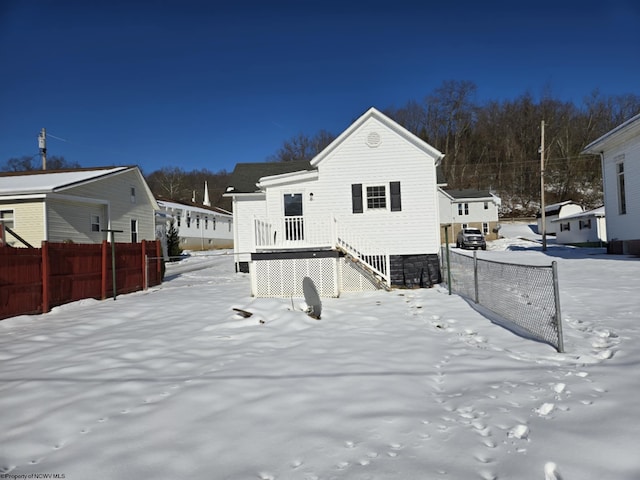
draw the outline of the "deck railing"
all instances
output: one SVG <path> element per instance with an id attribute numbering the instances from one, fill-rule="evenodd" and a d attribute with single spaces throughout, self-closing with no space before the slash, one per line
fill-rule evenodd
<path id="1" fill-rule="evenodd" d="M 313 218 L 298 216 L 285 216 L 274 221 L 261 218 L 255 218 L 254 227 L 255 249 L 260 250 L 276 250 L 312 248 L 339 248 L 361 263 L 376 276 L 380 277 L 386 284 L 390 286 L 390 261 L 388 252 L 363 236 L 355 233 L 343 222 L 331 217 L 323 218 Z"/>
<path id="2" fill-rule="evenodd" d="M 335 245 L 334 236 L 330 219 L 305 217 L 301 216 L 285 216 L 274 221 L 256 218 L 254 222 L 255 236 L 255 248 L 261 249 L 318 248 L 330 248 Z"/>
<path id="3" fill-rule="evenodd" d="M 377 276 L 388 285 L 390 285 L 390 257 L 387 251 L 368 239 L 351 231 L 345 224 L 336 222 L 336 245 L 355 259 L 363 263 L 366 268 L 372 273 Z"/>

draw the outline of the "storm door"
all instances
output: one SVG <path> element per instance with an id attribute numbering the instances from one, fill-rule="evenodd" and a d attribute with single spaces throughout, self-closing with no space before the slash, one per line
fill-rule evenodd
<path id="1" fill-rule="evenodd" d="M 300 241 L 304 240 L 303 204 L 303 197 L 301 193 L 284 194 L 285 236 L 286 241 Z"/>

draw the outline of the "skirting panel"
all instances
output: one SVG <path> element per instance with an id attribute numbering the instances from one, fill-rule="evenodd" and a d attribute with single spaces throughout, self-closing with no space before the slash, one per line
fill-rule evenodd
<path id="1" fill-rule="evenodd" d="M 335 297 L 339 295 L 337 267 L 336 258 L 301 258 L 295 259 L 261 260 L 251 262 L 252 295 L 263 298 L 270 297 L 303 297 L 302 282 L 304 277 L 311 277 L 321 297 Z"/>

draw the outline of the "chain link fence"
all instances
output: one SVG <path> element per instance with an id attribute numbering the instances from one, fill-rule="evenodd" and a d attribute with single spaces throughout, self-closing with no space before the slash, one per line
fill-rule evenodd
<path id="1" fill-rule="evenodd" d="M 537 266 L 506 263 L 477 258 L 477 252 L 470 256 L 450 251 L 443 247 L 442 261 L 443 280 L 448 283 L 450 291 L 460 295 L 484 307 L 527 332 L 537 339 L 555 347 L 558 352 L 564 352 L 557 274 L 557 265 L 554 260 L 550 266 Z"/>

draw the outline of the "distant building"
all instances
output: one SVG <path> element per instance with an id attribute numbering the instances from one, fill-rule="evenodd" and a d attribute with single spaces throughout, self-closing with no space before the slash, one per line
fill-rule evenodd
<path id="1" fill-rule="evenodd" d="M 487 190 L 476 190 L 470 189 L 458 190 L 438 188 L 438 193 L 441 225 L 451 225 L 449 232 L 449 243 L 454 242 L 457 234 L 462 228 L 477 228 L 483 232 L 487 240 L 492 240 L 498 238 L 499 227 L 498 222 L 498 209 L 501 203 L 500 198 Z M 444 228 L 441 228 L 441 241 L 445 242 Z"/>
<path id="2" fill-rule="evenodd" d="M 560 244 L 585 245 L 603 245 L 607 240 L 605 212 L 605 207 L 603 206 L 596 209 L 584 212 L 577 213 L 559 218 L 552 221 L 556 230 L 556 242 Z"/>
<path id="3" fill-rule="evenodd" d="M 551 235 L 556 235 L 557 233 L 558 224 L 555 220 L 571 215 L 583 212 L 582 206 L 570 200 L 548 205 L 545 208 L 545 233 Z M 537 223 L 538 233 L 542 235 L 542 216 L 540 212 L 537 215 Z"/>
<path id="4" fill-rule="evenodd" d="M 197 250 L 195 251 L 233 248 L 233 215 L 229 212 L 220 208 L 197 204 L 192 202 L 177 201 L 158 198 L 157 203 L 165 217 L 166 226 L 167 230 L 172 220 L 180 238 L 180 247 L 184 250 Z M 208 193 L 205 193 L 205 202 L 208 203 Z"/>

